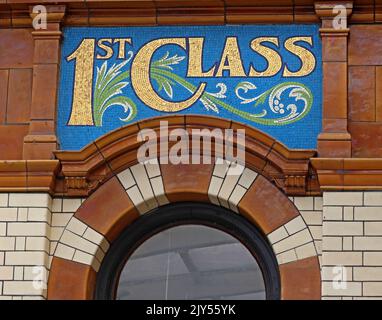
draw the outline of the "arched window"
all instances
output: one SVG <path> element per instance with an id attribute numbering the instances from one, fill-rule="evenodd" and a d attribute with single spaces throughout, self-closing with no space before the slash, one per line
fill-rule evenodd
<path id="1" fill-rule="evenodd" d="M 272 250 L 265 238 L 255 227 L 238 214 L 223 208 L 207 204 L 181 203 L 161 207 L 141 217 L 126 229 L 112 245 L 104 259 L 97 278 L 96 299 L 122 299 L 134 300 L 154 299 L 158 300 L 185 299 L 246 299 L 250 300 L 267 299 L 278 299 L 280 295 L 280 283 L 277 263 Z"/>

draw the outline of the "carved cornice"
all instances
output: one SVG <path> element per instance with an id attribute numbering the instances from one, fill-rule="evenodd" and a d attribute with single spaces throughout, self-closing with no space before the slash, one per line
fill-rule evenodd
<path id="1" fill-rule="evenodd" d="M 382 158 L 373 159 L 369 158 L 316 158 L 311 160 L 312 165 L 316 169 L 321 188 L 321 190 L 382 190 Z"/>
<path id="2" fill-rule="evenodd" d="M 182 128 L 187 130 L 205 128 L 211 129 L 218 128 L 246 129 L 245 149 L 246 153 L 246 166 L 264 176 L 290 195 L 317 194 L 321 191 L 317 187 L 311 188 L 317 184 L 309 182 L 313 179 L 310 173 L 309 159 L 317 153 L 313 150 L 293 150 L 289 149 L 269 136 L 253 128 L 238 123 L 206 116 L 174 116 L 149 119 L 113 131 L 98 139 L 79 151 L 56 151 L 55 155 L 60 160 L 62 167 L 61 173 L 65 180 L 65 189 L 56 191 L 71 195 L 88 196 L 98 185 L 103 183 L 126 168 L 137 163 L 137 151 L 142 142 L 137 142 L 137 135 L 140 129 L 149 128 L 159 131 L 159 120 L 165 120 L 169 121 L 169 129 Z M 234 149 L 239 146 L 234 144 Z"/>
<path id="3" fill-rule="evenodd" d="M 59 173 L 60 165 L 58 160 L 16 160 L 12 161 L 0 161 L 0 192 L 36 192 L 34 191 L 54 193 L 57 174 Z"/>
<path id="4" fill-rule="evenodd" d="M 351 1 L 321 1 L 307 0 L 300 3 L 296 1 L 285 2 L 275 0 L 271 2 L 264 0 L 207 0 L 183 1 L 142 0 L 128 1 L 108 0 L 103 1 L 95 0 L 66 1 L 56 1 L 54 6 L 66 5 L 66 11 L 62 21 L 64 25 L 80 26 L 125 25 L 157 25 L 180 24 L 213 24 L 236 23 L 242 24 L 259 23 L 310 23 L 319 21 L 319 16 L 331 16 L 330 4 L 337 3 L 351 3 Z M 14 27 L 31 26 L 31 21 L 29 6 L 33 5 L 44 4 L 45 1 L 37 0 L 8 0 L 0 5 L 0 27 Z M 371 0 L 365 0 L 361 2 L 355 2 L 350 22 L 374 22 L 381 21 L 382 7 Z M 60 19 L 60 16 L 51 15 L 51 21 Z M 317 15 L 315 11 L 315 1 L 316 3 Z"/>

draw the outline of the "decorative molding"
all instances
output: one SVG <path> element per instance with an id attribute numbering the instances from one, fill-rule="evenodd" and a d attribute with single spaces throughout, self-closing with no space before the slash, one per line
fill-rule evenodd
<path id="1" fill-rule="evenodd" d="M 159 122 L 168 120 L 169 124 L 169 129 L 180 128 L 188 129 L 199 128 L 202 122 L 208 128 L 230 128 L 235 129 L 242 128 L 246 129 L 246 167 L 264 176 L 289 195 L 303 195 L 308 192 L 309 170 L 309 159 L 317 154 L 315 150 L 291 150 L 271 137 L 253 128 L 234 122 L 206 116 L 190 116 L 178 116 L 160 117 L 142 121 L 135 124 L 128 125 L 103 136 L 79 151 L 56 151 L 55 155 L 61 161 L 63 177 L 76 177 L 85 178 L 86 182 L 92 186 L 99 183 L 103 183 L 128 167 L 137 163 L 137 151 L 142 142 L 138 142 L 137 137 L 138 131 L 143 128 L 159 129 Z M 80 196 L 87 196 L 93 188 L 86 188 L 83 181 L 81 187 L 75 188 L 76 184 L 71 185 L 71 193 Z M 319 194 L 321 190 L 309 190 L 309 194 Z M 286 177 L 300 177 L 296 179 L 291 179 Z M 68 189 L 61 191 L 66 194 Z"/>
<path id="2" fill-rule="evenodd" d="M 373 159 L 369 158 L 314 158 L 310 161 L 316 170 L 322 191 L 329 190 L 382 190 L 382 159 L 380 158 Z"/>
<path id="3" fill-rule="evenodd" d="M 59 160 L 16 160 L 14 161 L 0 161 L 0 192 L 30 192 L 34 191 L 54 193 L 56 179 L 60 168 Z"/>

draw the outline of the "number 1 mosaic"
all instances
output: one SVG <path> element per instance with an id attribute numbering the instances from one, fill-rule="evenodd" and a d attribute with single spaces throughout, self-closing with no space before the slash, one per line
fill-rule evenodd
<path id="1" fill-rule="evenodd" d="M 188 26 L 166 27 L 65 27 L 62 51 L 58 112 L 58 135 L 61 149 L 78 150 L 100 136 L 121 126 L 152 117 L 176 114 L 194 114 L 215 116 L 241 122 L 264 131 L 291 148 L 311 149 L 316 147 L 317 136 L 321 130 L 322 79 L 321 60 L 321 47 L 318 25 L 269 25 L 247 26 Z"/>

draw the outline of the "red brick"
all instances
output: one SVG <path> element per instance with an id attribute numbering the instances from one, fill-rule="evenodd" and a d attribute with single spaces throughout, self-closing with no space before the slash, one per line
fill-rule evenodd
<path id="1" fill-rule="evenodd" d="M 31 93 L 32 95 L 32 69 L 11 69 L 9 74 L 8 99 L 7 107 L 6 122 L 11 124 L 16 123 L 28 123 L 30 119 Z"/>

